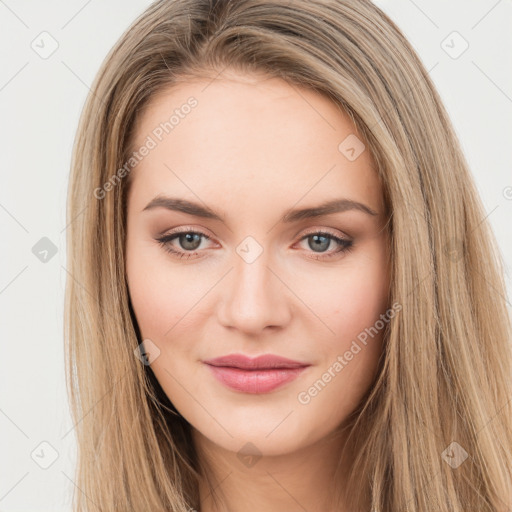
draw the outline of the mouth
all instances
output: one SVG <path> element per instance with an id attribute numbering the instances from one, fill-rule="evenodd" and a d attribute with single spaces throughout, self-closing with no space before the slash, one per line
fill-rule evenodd
<path id="1" fill-rule="evenodd" d="M 310 364 L 297 361 L 273 355 L 265 355 L 254 358 L 250 358 L 241 354 L 231 354 L 231 355 L 204 361 L 216 379 L 231 389 L 246 393 L 257 394 L 270 392 L 297 378 Z"/>

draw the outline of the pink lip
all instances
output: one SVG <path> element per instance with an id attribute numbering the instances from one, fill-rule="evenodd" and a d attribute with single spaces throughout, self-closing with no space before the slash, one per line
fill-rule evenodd
<path id="1" fill-rule="evenodd" d="M 230 355 L 204 361 L 218 380 L 233 389 L 248 393 L 267 393 L 298 377 L 310 364 L 297 361 L 270 354 L 252 358 L 239 354 L 230 354 Z"/>

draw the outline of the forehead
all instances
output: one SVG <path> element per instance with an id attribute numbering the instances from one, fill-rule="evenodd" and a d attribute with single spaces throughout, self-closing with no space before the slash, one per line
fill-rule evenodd
<path id="1" fill-rule="evenodd" d="M 347 158 L 346 148 L 355 143 L 357 152 L 364 148 L 362 138 L 350 118 L 338 105 L 319 93 L 292 85 L 280 79 L 251 75 L 231 75 L 220 79 L 199 79 L 180 84 L 161 92 L 150 101 L 135 127 L 134 148 L 140 148 L 151 139 L 153 147 L 131 172 L 132 184 L 130 194 L 146 202 L 156 195 L 167 192 L 210 202 L 221 208 L 227 194 L 234 195 L 274 208 L 285 202 L 295 203 L 303 197 L 307 203 L 345 194 L 354 200 L 363 200 L 377 210 L 382 210 L 382 196 L 379 182 L 368 147 L 355 158 Z"/>

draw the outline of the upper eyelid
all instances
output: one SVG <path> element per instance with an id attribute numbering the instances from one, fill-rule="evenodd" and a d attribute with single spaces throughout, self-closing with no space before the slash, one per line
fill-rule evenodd
<path id="1" fill-rule="evenodd" d="M 304 232 L 304 233 L 301 238 L 302 238 L 311 234 L 315 234 L 319 232 L 324 232 L 332 236 L 337 236 L 335 237 L 341 238 L 345 240 L 352 240 L 352 237 L 344 233 L 339 230 L 334 230 L 334 228 L 308 228 L 306 232 Z M 335 233 L 332 231 L 337 231 L 341 233 L 342 234 Z"/>
<path id="2" fill-rule="evenodd" d="M 182 234 L 188 233 L 192 233 L 199 234 L 205 237 L 206 238 L 210 239 L 214 238 L 214 237 L 201 230 L 201 229 L 189 227 L 185 227 L 185 228 L 170 232 L 166 231 L 156 237 L 158 239 L 166 238 Z"/>
<path id="3" fill-rule="evenodd" d="M 159 233 L 159 238 L 184 233 L 192 232 L 196 233 L 201 234 L 209 238 L 215 237 L 218 235 L 210 235 L 204 231 L 200 228 L 196 228 L 191 226 L 185 226 L 180 228 L 176 228 L 176 231 L 170 231 L 166 230 L 160 234 Z M 322 231 L 328 232 L 333 231 L 337 231 L 342 233 L 341 237 L 351 238 L 348 234 L 344 233 L 340 230 L 335 228 L 319 227 L 305 228 L 306 230 L 305 234 L 313 234 Z M 300 230 L 296 233 L 295 237 L 303 231 L 304 230 Z"/>

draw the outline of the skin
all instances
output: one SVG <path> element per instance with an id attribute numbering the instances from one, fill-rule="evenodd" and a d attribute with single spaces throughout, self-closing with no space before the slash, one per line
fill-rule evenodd
<path id="1" fill-rule="evenodd" d="M 334 434 L 372 386 L 382 348 L 382 330 L 376 335 L 307 403 L 299 402 L 299 393 L 307 391 L 349 348 L 360 332 L 373 325 L 388 308 L 389 265 L 382 190 L 368 149 L 352 162 L 337 147 L 349 134 L 358 134 L 353 123 L 336 105 L 317 93 L 292 86 L 280 79 L 224 72 L 220 79 L 185 82 L 154 97 L 136 126 L 135 147 L 139 147 L 153 130 L 192 95 L 199 103 L 132 171 L 127 210 L 126 269 L 129 291 L 142 339 L 149 339 L 161 352 L 150 366 L 168 397 L 190 425 L 198 454 L 208 468 L 222 504 L 217 509 L 204 481 L 200 484 L 201 512 L 229 510 L 258 512 L 332 510 L 333 480 L 338 462 L 344 475 L 354 454 L 339 459 L 345 436 Z M 232 353 L 251 355 L 275 354 L 311 364 L 298 378 L 267 394 L 249 394 L 231 389 L 216 380 L 202 360 Z M 378 213 L 374 217 L 356 209 L 285 224 L 280 220 L 288 209 L 314 207 L 329 199 L 346 198 L 363 203 Z M 196 202 L 217 212 L 225 222 L 160 208 L 143 209 L 159 193 Z M 155 238 L 180 230 L 206 233 L 197 249 L 178 237 L 167 244 L 190 257 L 173 257 Z M 237 253 L 237 247 L 250 235 L 264 251 L 250 264 Z M 352 251 L 335 253 L 342 246 L 328 237 L 316 251 L 312 235 L 324 231 L 353 242 Z M 252 464 L 236 456 L 249 441 L 256 447 L 258 458 Z"/>

